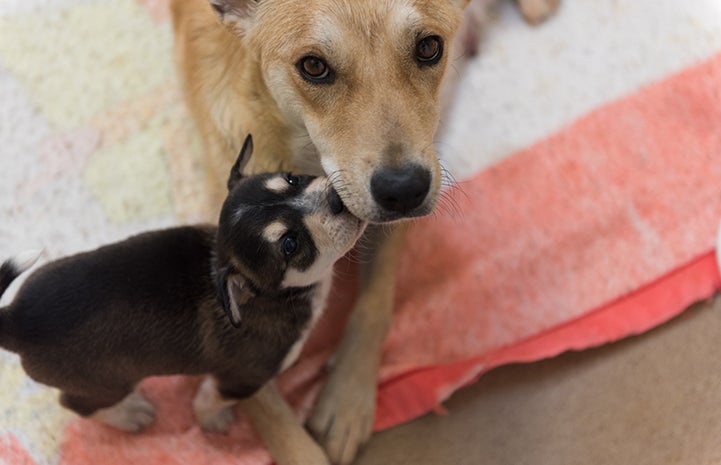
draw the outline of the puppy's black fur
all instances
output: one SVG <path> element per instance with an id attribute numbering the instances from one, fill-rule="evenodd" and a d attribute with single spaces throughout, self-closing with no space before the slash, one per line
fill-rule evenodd
<path id="1" fill-rule="evenodd" d="M 335 217 L 349 214 L 330 205 L 338 194 L 325 191 L 309 204 L 305 189 L 314 178 L 303 176 L 288 177 L 288 188 L 279 193 L 266 187 L 270 178 L 289 175 L 272 174 L 243 177 L 239 175 L 253 148 L 249 138 L 229 178 L 229 192 L 218 227 L 180 227 L 141 234 L 123 241 L 49 263 L 30 276 L 10 305 L 0 310 L 0 346 L 20 354 L 24 370 L 37 381 L 61 389 L 61 404 L 85 416 L 118 403 L 132 392 L 138 382 L 147 376 L 173 374 L 212 374 L 216 378 L 218 391 L 224 398 L 237 399 L 249 396 L 280 370 L 285 357 L 311 321 L 319 285 L 313 282 L 301 287 L 282 287 L 283 276 L 290 267 L 300 271 L 311 265 L 319 253 L 304 220 L 310 204 L 316 213 L 322 204 Z M 0 267 L 0 296 L 21 271 L 9 260 Z M 263 237 L 264 226 L 281 220 L 289 232 L 276 244 Z M 296 247 L 291 254 L 284 241 L 291 233 Z M 356 221 L 353 228 L 363 229 Z"/>

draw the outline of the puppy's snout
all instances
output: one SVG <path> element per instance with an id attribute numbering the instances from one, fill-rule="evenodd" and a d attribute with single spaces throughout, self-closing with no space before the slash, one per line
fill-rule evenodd
<path id="1" fill-rule="evenodd" d="M 331 212 L 335 215 L 337 215 L 343 212 L 345 208 L 343 204 L 339 195 L 334 188 L 331 187 L 328 192 L 328 201 Z"/>
<path id="2" fill-rule="evenodd" d="M 413 164 L 400 167 L 387 167 L 376 170 L 371 179 L 371 193 L 376 202 L 386 210 L 399 213 L 406 213 L 421 205 L 425 199 L 431 187 L 431 174 L 429 170 L 418 165 Z"/>

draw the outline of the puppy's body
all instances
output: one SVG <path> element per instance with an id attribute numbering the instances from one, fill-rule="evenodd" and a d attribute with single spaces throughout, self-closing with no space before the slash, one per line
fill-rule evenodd
<path id="1" fill-rule="evenodd" d="M 310 321 L 314 302 L 324 287 L 292 288 L 271 296 L 258 296 L 244 309 L 241 323 L 237 329 L 226 318 L 217 294 L 212 260 L 216 231 L 213 227 L 182 227 L 137 235 L 124 241 L 50 263 L 29 277 L 18 296 L 0 316 L 0 345 L 21 354 L 23 367 L 37 381 L 59 388 L 66 396 L 79 397 L 76 401 L 66 398 L 72 408 L 85 416 L 122 400 L 139 381 L 148 376 L 178 374 L 216 374 L 237 379 L 224 379 L 227 397 L 243 398 L 253 393 L 281 368 L 284 359 Z"/>
<path id="2" fill-rule="evenodd" d="M 122 429 L 136 431 L 152 421 L 152 406 L 133 390 L 142 379 L 151 376 L 177 374 L 211 374 L 212 382 L 203 384 L 193 405 L 203 428 L 224 430 L 232 419 L 228 406 L 253 394 L 273 376 L 294 361 L 302 341 L 322 309 L 329 287 L 333 263 L 350 249 L 365 225 L 346 211 L 325 178 L 271 174 L 241 178 L 242 154 L 228 182 L 230 192 L 223 208 L 218 227 L 180 227 L 141 234 L 120 242 L 52 262 L 31 275 L 8 306 L 0 310 L 0 346 L 18 353 L 25 371 L 35 380 L 60 389 L 62 404 L 82 415 L 90 415 Z M 25 268 L 11 260 L 0 267 L 0 295 Z M 247 142 L 243 150 L 247 158 L 252 147 Z"/>

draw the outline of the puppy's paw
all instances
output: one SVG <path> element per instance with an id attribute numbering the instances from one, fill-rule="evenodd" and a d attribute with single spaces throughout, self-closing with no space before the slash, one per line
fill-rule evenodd
<path id="1" fill-rule="evenodd" d="M 210 432 L 217 432 L 222 433 L 227 432 L 234 419 L 233 406 L 235 402 L 223 398 L 218 392 L 215 380 L 211 378 L 207 378 L 202 382 L 198 391 L 193 401 L 193 409 L 197 420 L 203 430 Z"/>
<path id="2" fill-rule="evenodd" d="M 311 417 L 308 423 L 309 428 L 316 438 L 324 447 L 332 463 L 338 465 L 347 465 L 351 463 L 361 448 L 367 441 L 371 435 L 375 412 L 376 387 L 375 379 L 362 381 L 348 377 L 344 377 L 335 372 L 322 390 Z"/>
<path id="3" fill-rule="evenodd" d="M 226 433 L 234 421 L 235 417 L 232 407 L 226 407 L 214 412 L 207 411 L 200 414 L 196 411 L 196 417 L 202 429 L 207 432 Z"/>
<path id="4" fill-rule="evenodd" d="M 526 22 L 533 25 L 538 24 L 551 16 L 558 8 L 560 0 L 518 0 L 519 9 Z"/>
<path id="5" fill-rule="evenodd" d="M 129 432 L 138 432 L 151 424 L 154 420 L 155 412 L 153 405 L 137 392 L 133 392 L 120 402 L 111 407 L 97 411 L 93 416 L 97 420 L 114 427 Z"/>

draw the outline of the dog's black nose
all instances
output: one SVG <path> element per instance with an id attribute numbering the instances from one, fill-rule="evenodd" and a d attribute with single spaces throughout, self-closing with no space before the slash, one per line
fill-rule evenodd
<path id="1" fill-rule="evenodd" d="M 331 212 L 336 215 L 342 213 L 344 210 L 344 205 L 340 197 L 334 188 L 330 187 L 328 194 L 328 201 Z"/>
<path id="2" fill-rule="evenodd" d="M 388 167 L 377 170 L 372 176 L 370 185 L 372 195 L 376 202 L 386 210 L 399 213 L 407 213 L 422 204 L 430 190 L 431 182 L 431 174 L 429 170 L 418 165 L 413 164 L 402 167 Z"/>

